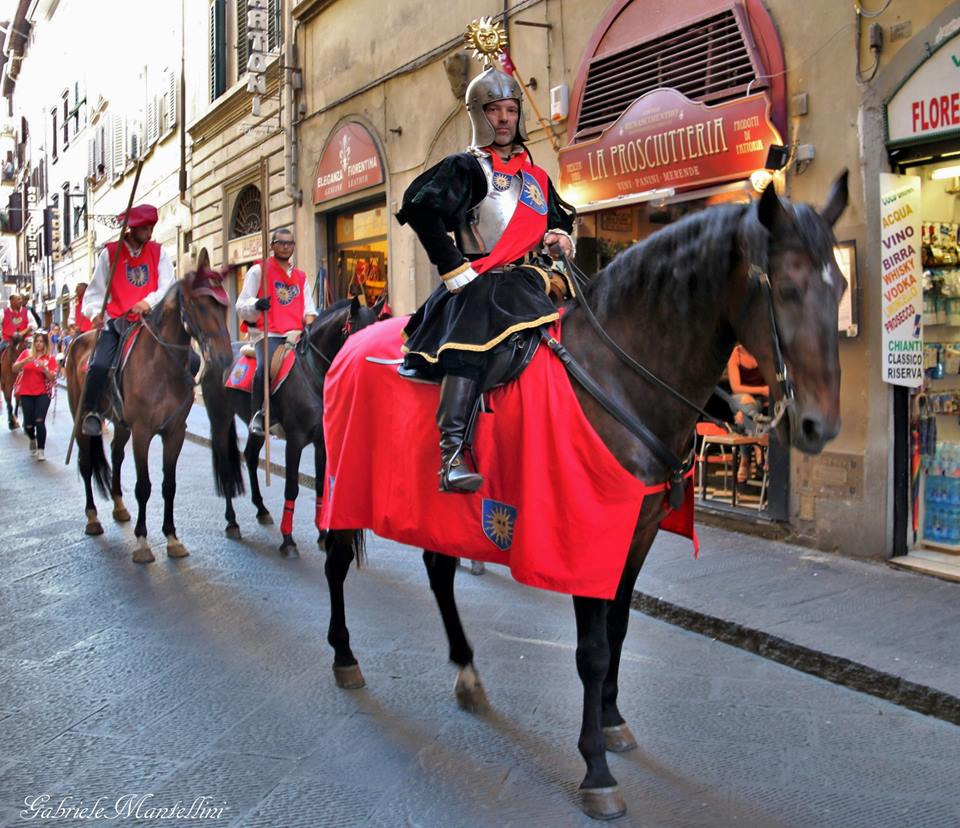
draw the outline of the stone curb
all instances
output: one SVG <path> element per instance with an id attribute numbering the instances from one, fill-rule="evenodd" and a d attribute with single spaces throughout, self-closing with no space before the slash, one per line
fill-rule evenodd
<path id="1" fill-rule="evenodd" d="M 960 697 L 907 680 L 849 659 L 813 649 L 762 631 L 677 605 L 635 590 L 631 606 L 649 616 L 731 645 L 792 668 L 885 700 L 918 712 L 960 725 Z"/>

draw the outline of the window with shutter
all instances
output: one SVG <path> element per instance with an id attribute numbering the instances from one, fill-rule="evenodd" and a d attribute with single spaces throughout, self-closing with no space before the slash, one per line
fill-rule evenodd
<path id="1" fill-rule="evenodd" d="M 96 171 L 96 141 L 95 137 L 88 137 L 87 170 L 86 175 L 88 179 L 95 177 Z"/>
<path id="2" fill-rule="evenodd" d="M 161 119 L 162 115 L 161 100 L 160 96 L 155 96 L 147 103 L 147 113 L 146 146 L 149 147 L 156 143 L 159 138 L 161 130 Z"/>
<path id="3" fill-rule="evenodd" d="M 51 157 L 54 162 L 57 160 L 58 154 L 58 117 L 56 108 L 51 110 L 51 122 L 52 132 L 51 137 L 52 141 L 51 146 Z"/>
<path id="4" fill-rule="evenodd" d="M 164 87 L 163 100 L 164 116 L 163 131 L 169 130 L 175 127 L 177 122 L 177 76 L 175 72 L 169 69 L 164 73 Z"/>
<path id="5" fill-rule="evenodd" d="M 236 22 L 237 41 L 236 42 L 237 64 L 237 78 L 242 77 L 246 71 L 246 66 L 250 51 L 250 45 L 248 37 L 247 22 L 247 0 L 235 0 Z"/>
<path id="6" fill-rule="evenodd" d="M 126 160 L 127 126 L 125 120 L 119 116 L 114 115 L 112 125 L 112 178 L 116 179 L 122 176 L 125 170 Z"/>
<path id="7" fill-rule="evenodd" d="M 277 51 L 280 45 L 281 23 L 281 0 L 268 0 L 268 49 L 272 52 Z"/>
<path id="8" fill-rule="evenodd" d="M 594 137 L 620 117 L 633 101 L 647 92 L 666 87 L 675 89 L 694 101 L 714 104 L 744 95 L 748 88 L 756 92 L 768 85 L 749 42 L 741 7 L 733 6 L 705 18 L 615 52 L 597 57 L 589 64 L 576 129 L 576 141 Z"/>
<path id="9" fill-rule="evenodd" d="M 227 51 L 226 28 L 226 0 L 212 0 L 210 7 L 210 101 L 216 100 L 226 91 L 226 61 Z"/>

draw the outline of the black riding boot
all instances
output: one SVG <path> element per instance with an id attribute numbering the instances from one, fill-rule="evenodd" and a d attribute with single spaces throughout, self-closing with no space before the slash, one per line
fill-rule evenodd
<path id="1" fill-rule="evenodd" d="M 84 413 L 80 431 L 86 436 L 99 436 L 102 432 L 102 416 L 100 412 L 100 400 L 105 389 L 109 374 L 109 369 L 91 364 L 88 369 L 88 373 L 84 397 L 81 408 Z"/>
<path id="2" fill-rule="evenodd" d="M 440 401 L 437 413 L 437 424 L 440 431 L 441 464 L 440 477 L 440 490 L 446 492 L 472 493 L 478 490 L 484 481 L 480 474 L 468 470 L 463 461 L 463 446 L 470 416 L 478 394 L 478 382 L 472 379 L 448 374 L 444 376 L 441 385 Z"/>

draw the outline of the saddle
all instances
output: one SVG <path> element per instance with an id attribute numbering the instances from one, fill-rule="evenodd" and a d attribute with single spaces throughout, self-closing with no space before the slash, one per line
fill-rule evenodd
<path id="1" fill-rule="evenodd" d="M 239 348 L 239 355 L 235 360 L 224 383 L 225 388 L 252 393 L 253 381 L 256 369 L 256 349 L 252 343 L 243 343 Z M 270 367 L 270 388 L 272 393 L 279 389 L 290 373 L 296 358 L 298 337 L 290 337 L 274 351 Z"/>

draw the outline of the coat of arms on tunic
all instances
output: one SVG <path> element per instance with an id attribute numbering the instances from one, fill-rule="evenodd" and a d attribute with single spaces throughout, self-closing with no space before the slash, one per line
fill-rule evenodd
<path id="1" fill-rule="evenodd" d="M 508 550 L 512 544 L 515 523 L 517 515 L 517 508 L 491 499 L 482 499 L 482 526 L 485 536 L 503 551 Z"/>
<path id="2" fill-rule="evenodd" d="M 525 171 L 522 171 L 522 184 L 520 197 L 519 201 L 532 209 L 539 215 L 545 215 L 547 212 L 547 204 L 545 196 L 538 182 L 532 175 Z"/>
<path id="3" fill-rule="evenodd" d="M 274 287 L 277 298 L 281 305 L 288 305 L 299 295 L 300 290 L 298 285 L 287 285 L 282 282 L 276 281 Z"/>
<path id="4" fill-rule="evenodd" d="M 512 181 L 512 177 L 504 173 L 498 172 L 493 175 L 492 180 L 494 188 L 499 191 L 505 191 L 510 189 Z"/>
<path id="5" fill-rule="evenodd" d="M 126 277 L 128 282 L 135 287 L 142 287 L 147 284 L 149 274 L 149 270 L 147 264 L 142 264 L 132 267 L 129 265 L 126 266 Z"/>

